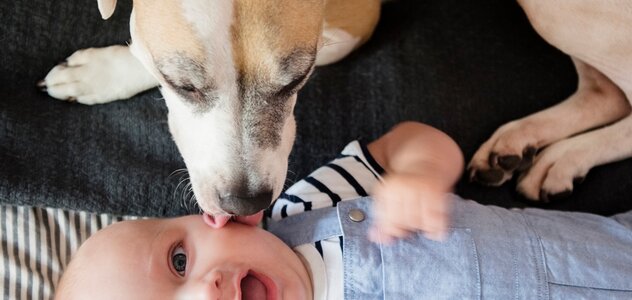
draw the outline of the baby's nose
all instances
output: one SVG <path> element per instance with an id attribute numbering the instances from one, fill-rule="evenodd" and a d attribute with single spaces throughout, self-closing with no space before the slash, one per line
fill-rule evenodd
<path id="1" fill-rule="evenodd" d="M 230 286 L 230 282 L 223 282 L 225 279 L 221 273 L 222 272 L 211 272 L 202 278 L 198 277 L 198 280 L 190 281 L 182 287 L 178 293 L 176 299 L 198 299 L 202 300 L 231 299 L 236 298 L 236 289 Z"/>

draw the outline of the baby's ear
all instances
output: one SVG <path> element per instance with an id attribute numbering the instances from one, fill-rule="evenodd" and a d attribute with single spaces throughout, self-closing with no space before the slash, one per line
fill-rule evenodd
<path id="1" fill-rule="evenodd" d="M 111 17 L 116 7 L 117 0 L 97 0 L 98 2 L 98 8 L 101 15 L 104 20 L 105 20 Z"/>

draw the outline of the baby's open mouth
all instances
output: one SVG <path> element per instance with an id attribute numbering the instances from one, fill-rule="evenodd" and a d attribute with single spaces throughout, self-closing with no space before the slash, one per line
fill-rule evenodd
<path id="1" fill-rule="evenodd" d="M 249 271 L 247 275 L 242 279 L 240 284 L 242 300 L 264 300 L 269 299 L 271 300 L 277 298 L 273 295 L 276 293 L 275 289 L 274 284 L 271 279 L 264 275 L 251 271 Z"/>

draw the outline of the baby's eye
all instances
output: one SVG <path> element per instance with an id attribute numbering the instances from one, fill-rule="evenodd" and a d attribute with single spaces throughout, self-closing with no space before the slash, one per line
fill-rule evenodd
<path id="1" fill-rule="evenodd" d="M 184 276 L 186 271 L 187 258 L 186 253 L 181 245 L 178 245 L 173 251 L 171 255 L 171 263 L 174 269 L 180 276 Z"/>

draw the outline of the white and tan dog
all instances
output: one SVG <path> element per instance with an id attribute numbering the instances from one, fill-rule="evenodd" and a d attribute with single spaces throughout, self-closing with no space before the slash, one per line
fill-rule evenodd
<path id="1" fill-rule="evenodd" d="M 377 23 L 381 4 L 379 0 L 168 0 L 160 1 L 134 0 L 130 23 L 132 42 L 129 47 L 117 46 L 79 50 L 69 57 L 66 62 L 53 68 L 40 84 L 52 97 L 91 105 L 128 98 L 140 92 L 159 85 L 169 110 L 168 119 L 170 130 L 188 168 L 194 193 L 200 207 L 207 213 L 220 216 L 256 214 L 265 208 L 281 193 L 286 175 L 288 158 L 295 137 L 295 121 L 293 115 L 297 92 L 303 85 L 315 66 L 338 61 L 368 40 Z M 99 0 L 98 5 L 103 19 L 109 18 L 114 12 L 117 0 Z"/>
<path id="2" fill-rule="evenodd" d="M 632 119 L 630 102 L 632 98 L 632 2 L 624 0 L 518 0 L 535 29 L 546 41 L 572 57 L 578 74 L 578 87 L 576 92 L 560 104 L 521 119 L 503 125 L 476 152 L 469 165 L 471 179 L 490 185 L 499 185 L 511 178 L 514 172 L 521 172 L 516 189 L 529 199 L 547 201 L 557 197 L 566 196 L 572 192 L 574 181 L 581 181 L 592 167 L 632 156 Z"/>

